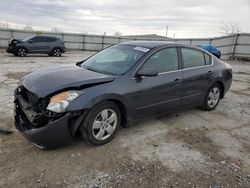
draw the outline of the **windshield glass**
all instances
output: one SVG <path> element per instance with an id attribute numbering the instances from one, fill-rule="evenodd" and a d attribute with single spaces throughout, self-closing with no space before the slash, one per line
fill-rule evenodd
<path id="1" fill-rule="evenodd" d="M 29 37 L 25 39 L 23 39 L 23 42 L 25 42 L 33 38 L 35 36 L 30 36 L 32 37 Z"/>
<path id="2" fill-rule="evenodd" d="M 119 44 L 121 45 L 116 45 L 106 49 L 96 54 L 88 59 L 83 63 L 82 62 L 81 67 L 94 71 L 103 73 L 108 74 L 116 75 L 120 75 L 126 72 L 150 49 L 145 48 L 127 45 L 122 44 L 124 45 Z"/>

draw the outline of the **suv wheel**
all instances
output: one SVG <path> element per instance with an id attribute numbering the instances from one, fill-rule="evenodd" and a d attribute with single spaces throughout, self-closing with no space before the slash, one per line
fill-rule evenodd
<path id="1" fill-rule="evenodd" d="M 203 109 L 209 111 L 214 110 L 217 106 L 219 103 L 221 96 L 221 86 L 218 84 L 216 83 L 212 85 L 209 89 L 206 95 L 205 99 L 203 103 Z"/>
<path id="2" fill-rule="evenodd" d="M 23 57 L 27 56 L 27 52 L 26 49 L 21 47 L 22 48 L 18 48 L 16 53 L 17 55 L 18 56 Z"/>
<path id="3" fill-rule="evenodd" d="M 61 56 L 62 53 L 60 49 L 59 48 L 55 48 L 55 50 L 54 48 L 52 52 L 53 56 L 57 57 Z"/>
<path id="4" fill-rule="evenodd" d="M 80 132 L 82 137 L 88 142 L 91 144 L 96 145 L 102 145 L 107 143 L 113 139 L 119 128 L 121 123 L 121 114 L 119 108 L 115 103 L 108 101 L 99 104 L 92 108 L 86 117 L 80 128 Z"/>

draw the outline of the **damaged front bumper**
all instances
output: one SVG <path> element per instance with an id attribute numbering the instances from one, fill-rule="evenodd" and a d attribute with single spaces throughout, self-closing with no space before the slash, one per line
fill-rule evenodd
<path id="1" fill-rule="evenodd" d="M 69 144 L 73 142 L 74 133 L 76 132 L 76 129 L 82 120 L 82 116 L 78 117 L 75 121 L 72 121 L 73 114 L 69 112 L 58 118 L 51 120 L 46 117 L 32 110 L 32 109 L 28 102 L 24 100 L 22 96 L 21 96 L 16 89 L 15 94 L 15 98 L 14 102 L 15 106 L 15 126 L 25 137 L 27 139 L 35 145 L 41 149 L 50 149 Z M 38 122 L 43 122 L 41 127 Z M 70 128 L 71 125 L 71 130 Z"/>
<path id="2" fill-rule="evenodd" d="M 15 46 L 12 46 L 10 44 L 6 50 L 6 52 L 10 53 L 15 54 L 17 50 Z"/>

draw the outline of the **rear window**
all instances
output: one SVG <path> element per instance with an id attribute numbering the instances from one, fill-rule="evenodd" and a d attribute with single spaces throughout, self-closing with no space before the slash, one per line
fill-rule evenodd
<path id="1" fill-rule="evenodd" d="M 184 68 L 191 68 L 195 67 L 204 66 L 205 64 L 205 59 L 203 53 L 203 52 L 197 50 L 186 48 L 181 48 L 182 56 L 183 58 Z"/>
<path id="2" fill-rule="evenodd" d="M 53 42 L 57 40 L 57 38 L 53 37 L 43 37 L 43 41 L 46 42 Z"/>

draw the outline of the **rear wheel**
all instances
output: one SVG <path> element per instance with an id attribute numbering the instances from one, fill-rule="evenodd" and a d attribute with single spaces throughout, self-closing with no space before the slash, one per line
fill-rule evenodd
<path id="1" fill-rule="evenodd" d="M 212 85 L 209 89 L 206 95 L 205 99 L 203 103 L 203 109 L 209 111 L 214 110 L 217 106 L 218 105 L 221 98 L 221 94 L 223 92 L 221 92 L 222 90 L 220 85 L 216 83 Z"/>
<path id="2" fill-rule="evenodd" d="M 54 50 L 53 48 L 52 55 L 56 57 L 62 56 L 60 55 L 62 54 L 61 49 L 57 48 L 56 48 Z"/>
<path id="3" fill-rule="evenodd" d="M 16 53 L 17 55 L 18 56 L 23 57 L 27 56 L 27 52 L 26 49 L 21 47 L 22 48 L 18 48 Z"/>
<path id="4" fill-rule="evenodd" d="M 114 103 L 110 101 L 106 101 L 97 105 L 90 110 L 80 128 L 80 132 L 82 137 L 89 143 L 95 145 L 102 145 L 107 143 L 113 139 L 119 128 L 121 123 L 121 114 L 118 106 Z"/>

